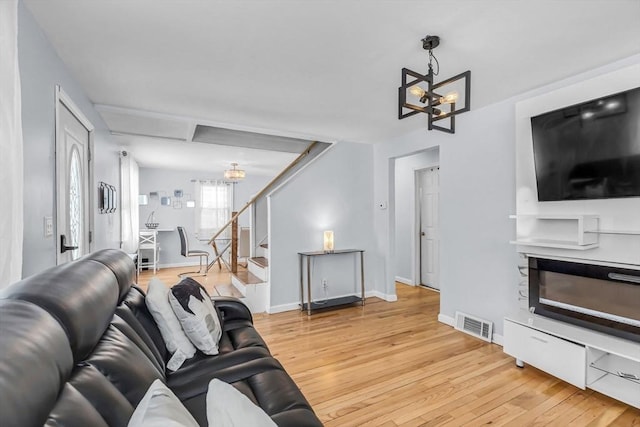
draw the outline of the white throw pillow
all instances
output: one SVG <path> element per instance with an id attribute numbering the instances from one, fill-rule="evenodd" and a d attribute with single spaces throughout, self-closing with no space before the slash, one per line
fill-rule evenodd
<path id="1" fill-rule="evenodd" d="M 151 385 L 140 402 L 138 404 L 128 423 L 128 427 L 199 427 L 197 422 L 171 390 L 160 380 L 156 379 Z"/>
<path id="2" fill-rule="evenodd" d="M 209 427 L 244 427 L 248 426 L 257 427 L 276 427 L 275 423 L 261 408 L 257 406 L 246 396 L 236 389 L 231 385 L 214 378 L 209 384 L 206 400 L 207 419 Z"/>
<path id="3" fill-rule="evenodd" d="M 190 278 L 186 278 L 178 284 L 173 286 L 169 294 L 169 301 L 184 331 L 196 348 L 208 355 L 217 355 L 219 351 L 218 346 L 222 334 L 222 330 L 218 316 L 213 304 L 206 290 L 197 282 Z"/>
<path id="4" fill-rule="evenodd" d="M 173 355 L 167 364 L 167 368 L 173 371 L 177 370 L 185 360 L 195 355 L 196 349 L 184 332 L 178 319 L 169 302 L 169 290 L 163 282 L 154 276 L 149 283 L 145 302 L 153 318 L 159 329 L 163 339 L 169 352 Z"/>

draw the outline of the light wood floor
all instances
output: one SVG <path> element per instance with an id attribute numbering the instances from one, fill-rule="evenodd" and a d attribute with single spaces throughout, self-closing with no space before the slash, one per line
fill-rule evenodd
<path id="1" fill-rule="evenodd" d="M 217 265 L 210 269 L 206 276 L 197 275 L 188 275 L 204 286 L 208 293 L 212 296 L 218 295 L 231 296 L 241 296 L 231 284 L 231 275 L 225 267 L 219 269 Z M 181 280 L 178 274 L 183 273 L 197 271 L 198 265 L 189 267 L 160 269 L 154 275 L 153 270 L 145 270 L 141 271 L 138 282 L 138 285 L 146 292 L 149 280 L 153 277 L 157 277 L 164 282 L 167 286 L 171 286 L 177 283 Z"/>
<path id="2" fill-rule="evenodd" d="M 326 426 L 472 426 L 477 425 L 542 426 L 640 426 L 640 411 L 590 390 L 583 391 L 531 367 L 517 368 L 512 358 L 504 354 L 501 347 L 468 336 L 438 322 L 439 294 L 426 289 L 397 284 L 398 302 L 388 303 L 376 298 L 369 298 L 365 307 L 352 307 L 315 314 L 310 318 L 298 311 L 267 315 L 255 315 L 255 325 L 269 345 L 271 351 L 294 379 Z M 207 281 L 221 281 L 225 277 L 209 274 Z M 176 269 L 161 271 L 160 276 L 171 273 L 176 278 Z"/>

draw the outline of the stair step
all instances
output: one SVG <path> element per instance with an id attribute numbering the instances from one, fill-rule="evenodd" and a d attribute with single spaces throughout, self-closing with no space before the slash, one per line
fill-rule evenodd
<path id="1" fill-rule="evenodd" d="M 239 280 L 239 281 L 246 285 L 249 284 L 259 284 L 265 282 L 253 274 L 245 270 L 232 274 Z"/>
<path id="2" fill-rule="evenodd" d="M 231 284 L 218 284 L 220 285 L 215 285 L 215 289 L 217 293 L 221 296 L 228 296 L 238 298 L 243 298 L 243 295 Z"/>
<path id="3" fill-rule="evenodd" d="M 269 246 L 268 243 L 263 243 L 259 245 L 261 247 L 265 249 L 268 249 Z"/>
<path id="4" fill-rule="evenodd" d="M 248 260 L 255 264 L 263 268 L 267 268 L 268 266 L 268 259 L 264 257 L 253 257 Z"/>

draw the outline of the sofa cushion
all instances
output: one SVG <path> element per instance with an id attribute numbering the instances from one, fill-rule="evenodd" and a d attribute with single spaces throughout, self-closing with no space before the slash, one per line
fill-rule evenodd
<path id="1" fill-rule="evenodd" d="M 136 347 L 142 351 L 150 362 L 154 365 L 159 372 L 164 372 L 165 368 L 164 361 L 160 360 L 157 355 L 147 344 L 147 343 L 129 323 L 124 321 L 117 313 L 113 318 L 111 325 L 120 331 L 136 345 Z"/>
<path id="2" fill-rule="evenodd" d="M 11 285 L 0 293 L 0 298 L 28 301 L 41 307 L 52 315 L 60 324 L 66 333 L 71 346 L 75 361 L 80 361 L 89 354 L 108 326 L 112 318 L 119 294 L 118 284 L 113 272 L 101 263 L 83 258 L 76 261 L 55 267 Z"/>
<path id="3" fill-rule="evenodd" d="M 232 386 L 214 378 L 209 384 L 206 400 L 206 406 L 207 418 L 209 427 L 244 427 L 248 426 L 259 427 L 276 427 L 276 425 L 266 413 L 247 398 L 247 397 Z"/>
<path id="4" fill-rule="evenodd" d="M 320 427 L 321 423 L 300 391 L 293 381 L 284 370 L 278 361 L 271 357 L 264 357 L 246 362 L 232 365 L 191 379 L 189 388 L 184 387 L 181 395 L 173 385 L 170 377 L 168 384 L 183 402 L 201 426 L 207 426 L 206 407 L 206 392 L 211 379 L 216 378 L 232 385 L 251 400 L 255 404 L 261 407 L 274 421 L 279 426 Z"/>
<path id="5" fill-rule="evenodd" d="M 50 427 L 84 427 L 88 426 L 95 427 L 110 427 L 91 403 L 73 387 L 66 383 L 60 394 L 58 401 L 53 409 L 44 425 Z"/>
<path id="6" fill-rule="evenodd" d="M 197 423 L 192 416 L 184 406 L 166 385 L 159 380 L 155 380 L 148 389 L 136 408 L 128 424 L 128 427 L 198 427 Z"/>
<path id="7" fill-rule="evenodd" d="M 5 427 L 18 427 L 36 425 L 43 425 L 56 402 L 64 381 L 69 377 L 74 363 L 66 334 L 58 322 L 43 309 L 29 302 L 10 300 L 0 300 L 0 424 Z"/>
<path id="8" fill-rule="evenodd" d="M 217 355 L 219 351 L 218 344 L 222 334 L 222 330 L 219 318 L 210 297 L 204 288 L 197 282 L 190 278 L 186 278 L 176 285 L 172 287 L 169 296 L 169 300 L 174 311 L 184 331 L 196 348 L 208 355 Z"/>
<path id="9" fill-rule="evenodd" d="M 170 370 L 174 371 L 180 367 L 183 361 L 194 356 L 196 352 L 196 349 L 183 330 L 179 320 L 173 310 L 169 301 L 169 289 L 162 281 L 154 276 L 149 283 L 145 301 L 148 308 L 161 333 L 163 339 L 169 352 L 174 354 L 167 366 Z M 174 363 L 179 359 L 181 363 Z"/>
<path id="10" fill-rule="evenodd" d="M 93 366 L 105 376 L 125 397 L 133 406 L 137 405 L 153 381 L 157 379 L 164 379 L 164 372 L 159 372 L 154 364 L 136 344 L 114 326 L 110 326 L 92 353 L 83 363 Z"/>
<path id="11" fill-rule="evenodd" d="M 117 307 L 116 312 L 120 315 L 122 311 L 127 310 L 131 313 L 146 332 L 162 359 L 166 361 L 170 356 L 160 332 L 147 307 L 145 301 L 145 295 L 142 290 L 134 286 L 125 297 L 121 304 Z"/>
<path id="12" fill-rule="evenodd" d="M 74 371 L 68 384 L 75 388 L 87 401 L 91 403 L 96 410 L 107 423 L 110 426 L 125 426 L 134 411 L 134 407 L 114 385 L 100 372 L 93 366 L 81 363 Z"/>
<path id="13" fill-rule="evenodd" d="M 188 361 L 178 371 L 171 373 L 167 376 L 167 384 L 175 393 L 182 400 L 198 395 L 206 393 L 209 380 L 217 376 L 216 373 L 245 363 L 254 360 L 262 358 L 270 357 L 270 353 L 266 349 L 259 347 L 252 347 L 214 356 L 207 356 L 199 353 L 193 358 Z"/>
<path id="14" fill-rule="evenodd" d="M 220 352 L 225 352 L 250 347 L 260 347 L 268 349 L 267 345 L 252 324 L 241 324 L 238 320 L 230 324 L 224 323 L 223 330 L 223 335 L 220 341 Z"/>
<path id="15" fill-rule="evenodd" d="M 131 258 L 123 251 L 116 249 L 106 249 L 89 254 L 84 258 L 101 263 L 110 269 L 116 277 L 119 288 L 119 302 L 128 292 L 131 287 L 135 282 L 135 266 Z"/>

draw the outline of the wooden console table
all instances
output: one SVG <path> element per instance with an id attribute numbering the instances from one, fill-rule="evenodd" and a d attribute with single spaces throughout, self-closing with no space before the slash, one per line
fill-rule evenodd
<path id="1" fill-rule="evenodd" d="M 364 250 L 356 249 L 347 249 L 341 250 L 329 251 L 299 252 L 300 274 L 300 288 L 301 310 L 306 311 L 308 315 L 311 315 L 313 310 L 336 307 L 357 303 L 361 303 L 364 307 L 365 301 L 364 268 Z M 321 303 L 312 301 L 311 290 L 312 273 L 311 268 L 311 259 L 315 257 L 348 254 L 356 254 L 360 253 L 360 281 L 361 295 L 351 295 L 337 298 L 329 299 Z M 304 270 L 304 262 L 306 258 L 306 274 L 307 296 L 307 303 L 304 302 L 304 281 L 305 277 Z"/>

